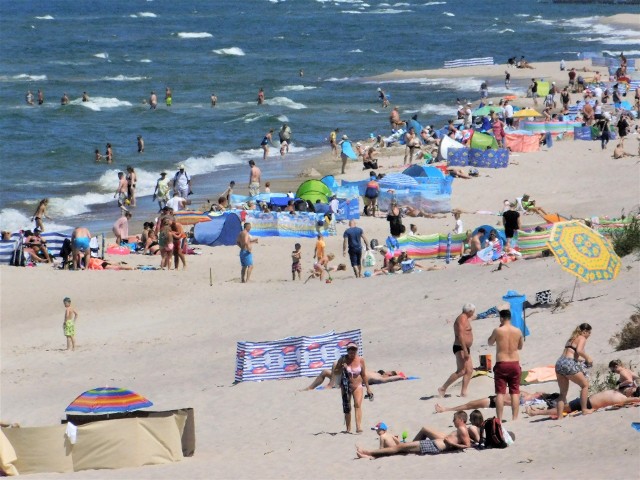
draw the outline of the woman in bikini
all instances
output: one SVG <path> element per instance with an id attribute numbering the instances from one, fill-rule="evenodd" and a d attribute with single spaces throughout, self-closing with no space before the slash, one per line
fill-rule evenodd
<path id="1" fill-rule="evenodd" d="M 45 218 L 50 220 L 51 218 L 46 215 L 46 210 L 49 202 L 49 198 L 43 198 L 39 203 L 33 215 L 32 219 L 35 223 L 35 228 L 39 229 L 42 233 L 44 230 L 43 219 Z"/>
<path id="2" fill-rule="evenodd" d="M 358 356 L 358 347 L 354 342 L 350 342 L 347 346 L 347 354 L 342 356 L 339 360 L 336 368 L 342 372 L 341 381 L 341 389 L 347 434 L 351 432 L 351 397 L 353 397 L 353 404 L 355 411 L 356 433 L 362 433 L 362 417 L 363 383 L 370 399 L 372 399 L 373 395 L 370 388 L 366 371 L 365 361 L 362 357 Z"/>
<path id="3" fill-rule="evenodd" d="M 570 381 L 576 383 L 581 389 L 580 395 L 581 409 L 583 415 L 592 413 L 593 409 L 588 408 L 588 396 L 589 382 L 583 371 L 583 364 L 578 360 L 582 357 L 587 367 L 592 366 L 592 359 L 584 350 L 587 340 L 591 334 L 592 327 L 586 323 L 581 323 L 573 332 L 569 340 L 565 345 L 562 355 L 556 362 L 555 367 L 560 393 L 557 403 L 557 412 L 559 420 L 563 418 L 563 413 Z"/>

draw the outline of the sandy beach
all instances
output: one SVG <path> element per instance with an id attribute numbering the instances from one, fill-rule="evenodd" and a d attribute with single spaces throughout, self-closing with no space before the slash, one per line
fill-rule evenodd
<path id="1" fill-rule="evenodd" d="M 640 420 L 640 408 L 628 408 L 568 418 L 561 422 L 525 415 L 506 426 L 517 434 L 517 442 L 506 450 L 477 451 L 428 457 L 410 455 L 372 461 L 355 459 L 355 445 L 376 449 L 379 440 L 370 427 L 383 420 L 395 435 L 407 430 L 411 439 L 424 424 L 446 432 L 453 431 L 451 413 L 434 414 L 435 403 L 451 406 L 461 402 L 458 383 L 450 388 L 451 398 L 437 399 L 437 389 L 455 368 L 452 322 L 465 302 L 473 302 L 480 312 L 499 304 L 508 290 L 517 290 L 533 301 L 536 292 L 547 289 L 570 296 L 575 280 L 551 258 L 513 262 L 499 272 L 492 266 L 450 264 L 440 271 L 355 279 L 351 270 L 335 273 L 333 283 L 291 281 L 290 254 L 296 241 L 302 244 L 303 273 L 311 270 L 314 239 L 262 238 L 254 248 L 255 268 L 249 284 L 241 284 L 237 247 L 201 247 L 202 256 L 189 256 L 187 271 L 60 271 L 44 266 L 25 268 L 0 267 L 2 335 L 1 418 L 29 427 L 57 424 L 71 400 L 87 389 L 103 385 L 127 387 L 154 401 L 154 409 L 195 408 L 196 455 L 174 464 L 133 469 L 38 475 L 32 478 L 434 478 L 486 478 L 505 477 L 563 479 L 575 474 L 591 478 L 633 478 L 638 468 L 638 433 L 629 425 Z M 603 152 L 598 142 L 564 140 L 538 152 L 511 154 L 508 169 L 480 169 L 480 177 L 453 182 L 452 207 L 468 212 L 500 210 L 503 201 L 528 193 L 547 211 L 580 218 L 618 215 L 638 207 L 640 169 L 637 156 L 612 160 L 613 145 Z M 364 401 L 364 434 L 345 435 L 339 390 L 301 391 L 312 379 L 233 383 L 236 342 L 357 329 L 362 329 L 364 357 L 371 369 L 397 369 L 420 379 L 373 386 L 375 401 Z M 520 357 L 523 370 L 554 364 L 572 330 L 583 321 L 594 326 L 587 350 L 601 370 L 614 358 L 637 364 L 639 349 L 615 353 L 609 341 L 633 313 L 640 289 L 640 264 L 636 255 L 625 256 L 619 276 L 614 281 L 579 285 L 574 303 L 554 315 L 547 308 L 528 311 L 527 324 L 531 331 Z M 372 77 L 378 80 L 425 77 L 470 76 L 475 78 L 502 77 L 505 65 L 393 73 Z M 78 311 L 76 352 L 66 352 L 61 326 L 66 295 Z M 540 63 L 531 58 L 534 70 L 511 70 L 513 78 L 545 78 L 566 84 L 566 72 L 560 72 L 557 62 Z M 499 319 L 493 318 L 473 322 L 475 340 L 472 353 L 475 366 L 481 354 L 496 354 L 486 341 Z M 405 218 L 403 224 L 415 223 L 422 234 L 451 231 L 455 220 L 448 214 L 443 219 Z M 385 217 L 358 220 L 367 237 L 383 242 L 390 232 Z M 401 170 L 404 148 L 385 148 L 379 157 L 382 173 Z M 484 376 L 471 380 L 470 399 L 493 394 L 493 382 Z M 463 213 L 464 228 L 498 224 L 498 216 Z M 312 161 L 319 174 L 336 173 L 339 161 L 328 153 Z M 327 237 L 327 248 L 342 263 L 342 236 L 347 224 L 340 224 L 337 236 Z M 361 180 L 365 175 L 359 162 L 352 162 L 342 180 Z M 159 264 L 159 258 L 134 255 L 123 258 L 130 265 Z M 527 391 L 556 392 L 556 381 L 527 387 Z M 638 135 L 630 135 L 625 144 L 627 151 L 637 155 Z M 523 216 L 523 226 L 543 223 L 539 216 Z M 567 61 L 567 67 L 592 68 L 586 62 Z M 578 387 L 571 383 L 568 399 L 577 397 Z M 272 191 L 289 186 L 273 182 Z M 445 262 L 420 261 L 427 265 L 441 265 Z M 494 416 L 494 410 L 485 409 L 485 417 Z"/>

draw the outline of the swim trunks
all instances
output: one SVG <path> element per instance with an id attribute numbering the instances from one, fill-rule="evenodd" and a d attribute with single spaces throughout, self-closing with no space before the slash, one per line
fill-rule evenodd
<path id="1" fill-rule="evenodd" d="M 505 394 L 507 385 L 509 386 L 509 394 L 519 394 L 521 368 L 518 361 L 510 361 L 506 362 L 497 362 L 493 370 L 494 374 L 495 394 Z"/>
<path id="2" fill-rule="evenodd" d="M 556 373 L 565 376 L 571 376 L 583 371 L 581 363 L 571 358 L 566 357 L 562 356 L 557 361 L 555 365 L 555 369 Z"/>
<path id="3" fill-rule="evenodd" d="M 581 402 L 580 403 L 580 398 L 577 398 L 569 402 L 570 411 L 572 412 L 577 411 L 582 411 Z M 592 406 L 590 400 L 591 399 L 587 399 L 587 408 L 591 410 Z"/>
<path id="4" fill-rule="evenodd" d="M 463 350 L 462 346 L 454 344 L 452 350 L 454 355 L 458 352 L 463 351 Z"/>
<path id="5" fill-rule="evenodd" d="M 300 262 L 295 262 L 293 263 L 292 264 L 292 272 L 301 272 L 302 269 L 301 264 Z"/>
<path id="6" fill-rule="evenodd" d="M 253 266 L 253 260 L 252 253 L 249 251 L 242 249 L 241 248 L 240 255 L 239 253 L 240 257 L 241 266 L 246 267 Z"/>
<path id="7" fill-rule="evenodd" d="M 249 186 L 249 192 L 250 196 L 255 196 L 259 194 L 260 192 L 260 184 L 257 182 L 251 182 Z"/>
<path id="8" fill-rule="evenodd" d="M 84 252 L 85 250 L 89 248 L 90 240 L 88 237 L 76 237 L 73 241 L 73 247 L 77 249 Z"/>
<path id="9" fill-rule="evenodd" d="M 489 398 L 489 408 L 496 408 L 496 397 L 495 395 L 487 397 Z"/>
<path id="10" fill-rule="evenodd" d="M 64 335 L 68 337 L 72 337 L 75 336 L 75 325 L 73 321 L 74 320 L 66 320 L 64 324 Z"/>
<path id="11" fill-rule="evenodd" d="M 429 454 L 431 455 L 440 454 L 441 452 L 432 440 L 428 438 L 420 441 L 420 455 L 425 455 Z"/>
<path id="12" fill-rule="evenodd" d="M 362 250 L 360 249 L 349 249 L 349 254 L 350 260 L 352 267 L 361 266 Z"/>

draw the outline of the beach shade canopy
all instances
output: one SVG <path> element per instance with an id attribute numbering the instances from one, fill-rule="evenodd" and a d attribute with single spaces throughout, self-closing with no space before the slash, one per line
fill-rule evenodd
<path id="1" fill-rule="evenodd" d="M 112 387 L 104 387 L 102 388 L 95 388 L 87 391 L 78 396 L 65 410 L 66 413 L 103 414 L 121 413 L 134 411 L 149 407 L 153 405 L 151 401 L 136 393 L 122 388 Z"/>
<path id="2" fill-rule="evenodd" d="M 339 186 L 334 176 L 332 175 L 327 175 L 321 179 L 321 182 L 325 184 L 332 191 L 338 188 Z"/>
<path id="3" fill-rule="evenodd" d="M 547 243 L 561 267 L 583 281 L 588 283 L 614 279 L 619 273 L 621 264 L 620 259 L 608 241 L 600 234 L 578 221 L 556 222 L 552 229 Z"/>
<path id="4" fill-rule="evenodd" d="M 206 212 L 196 211 L 178 211 L 174 213 L 174 217 L 179 224 L 184 225 L 194 225 L 203 222 L 207 222 L 211 220 L 211 218 Z"/>
<path id="5" fill-rule="evenodd" d="M 324 183 L 320 180 L 315 179 L 311 179 L 303 182 L 298 188 L 296 192 L 296 198 L 300 198 L 306 200 L 310 200 L 314 203 L 319 197 L 324 204 L 332 194 L 331 189 Z"/>
<path id="6" fill-rule="evenodd" d="M 381 187 L 388 188 L 406 188 L 415 186 L 419 185 L 416 179 L 408 175 L 400 173 L 391 173 L 386 175 L 378 182 Z"/>
<path id="7" fill-rule="evenodd" d="M 491 135 L 475 131 L 472 136 L 470 144 L 471 148 L 478 149 L 484 151 L 489 147 L 492 149 L 497 149 L 498 147 L 497 140 Z"/>
<path id="8" fill-rule="evenodd" d="M 498 106 L 492 105 L 486 105 L 473 111 L 472 115 L 475 116 L 487 116 L 491 114 L 491 112 L 499 113 L 503 112 L 503 108 Z"/>
<path id="9" fill-rule="evenodd" d="M 539 117 L 543 115 L 542 114 L 531 108 L 524 108 L 514 113 L 513 117 L 516 118 Z"/>

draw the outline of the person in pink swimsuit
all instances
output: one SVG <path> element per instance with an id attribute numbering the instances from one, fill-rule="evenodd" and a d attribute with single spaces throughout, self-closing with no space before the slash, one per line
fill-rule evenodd
<path id="1" fill-rule="evenodd" d="M 356 433 L 362 433 L 362 401 L 364 396 L 362 387 L 364 383 L 369 400 L 373 400 L 373 395 L 371 391 L 366 373 L 366 367 L 364 358 L 358 356 L 358 347 L 354 342 L 350 342 L 347 346 L 347 354 L 342 356 L 338 361 L 337 368 L 342 372 L 341 381 L 341 389 L 343 404 L 343 412 L 345 416 L 346 433 L 351 433 L 351 398 L 353 398 L 353 406 L 355 410 L 356 429 Z"/>

